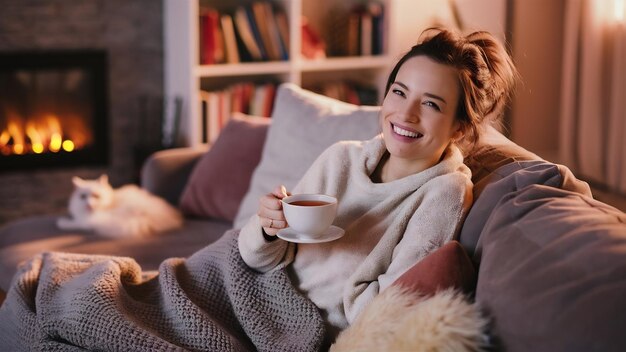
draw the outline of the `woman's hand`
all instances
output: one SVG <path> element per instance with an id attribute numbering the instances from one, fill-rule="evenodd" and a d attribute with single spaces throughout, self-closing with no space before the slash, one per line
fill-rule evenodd
<path id="1" fill-rule="evenodd" d="M 281 200 L 289 195 L 284 186 L 280 185 L 271 193 L 260 198 L 258 214 L 261 226 L 267 235 L 274 237 L 279 230 L 287 227 L 288 225 L 284 216 Z"/>

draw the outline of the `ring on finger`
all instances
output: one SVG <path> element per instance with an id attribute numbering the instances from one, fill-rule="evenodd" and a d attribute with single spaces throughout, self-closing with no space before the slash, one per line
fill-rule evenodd
<path id="1" fill-rule="evenodd" d="M 270 219 L 270 223 L 269 227 L 272 228 L 273 226 L 273 219 Z"/>

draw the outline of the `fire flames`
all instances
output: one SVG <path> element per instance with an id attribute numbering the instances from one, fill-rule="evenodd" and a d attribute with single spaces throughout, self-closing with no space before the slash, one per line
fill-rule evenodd
<path id="1" fill-rule="evenodd" d="M 69 133 L 63 129 L 59 118 L 55 115 L 50 114 L 40 119 L 25 121 L 13 118 L 9 120 L 6 126 L 0 126 L 0 153 L 4 155 L 40 154 L 48 152 L 54 153 L 63 152 L 71 152 L 77 149 L 81 149 L 85 143 L 85 138 L 78 134 L 70 137 Z"/>

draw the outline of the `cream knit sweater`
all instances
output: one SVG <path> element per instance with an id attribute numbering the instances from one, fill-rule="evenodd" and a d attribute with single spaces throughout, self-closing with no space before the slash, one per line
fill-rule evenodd
<path id="1" fill-rule="evenodd" d="M 338 211 L 334 224 L 347 231 L 342 238 L 332 242 L 316 244 L 294 244 L 282 240 L 266 241 L 263 236 L 258 216 L 253 216 L 240 232 L 239 249 L 244 261 L 252 268 L 264 272 L 289 264 L 288 270 L 295 285 L 320 308 L 333 335 L 353 321 L 364 306 L 409 268 L 432 251 L 454 237 L 472 201 L 471 171 L 464 165 L 461 152 L 454 145 L 448 148 L 442 161 L 427 170 L 388 183 L 374 183 L 370 178 L 386 150 L 382 134 L 371 140 L 363 142 L 348 141 L 336 143 L 320 155 L 291 193 L 324 193 L 338 198 Z"/>

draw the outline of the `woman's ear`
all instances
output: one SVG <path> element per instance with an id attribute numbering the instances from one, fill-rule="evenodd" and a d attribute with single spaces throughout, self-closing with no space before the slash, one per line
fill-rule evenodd
<path id="1" fill-rule="evenodd" d="M 453 134 L 452 138 L 455 143 L 459 141 L 463 138 L 464 134 L 464 132 L 460 129 Z"/>
<path id="2" fill-rule="evenodd" d="M 465 130 L 464 125 L 457 120 L 456 122 L 455 120 L 455 127 L 454 125 L 455 130 L 451 136 L 451 140 L 456 143 L 457 142 L 458 142 L 463 138 L 465 134 Z"/>

